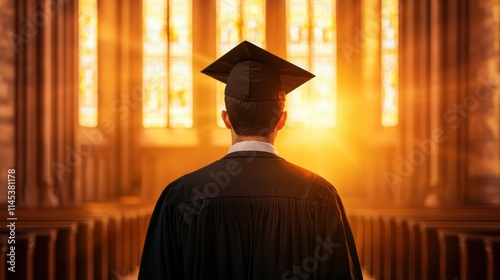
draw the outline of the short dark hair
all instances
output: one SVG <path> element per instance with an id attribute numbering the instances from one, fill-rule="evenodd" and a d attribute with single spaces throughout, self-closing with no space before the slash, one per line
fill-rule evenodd
<path id="1" fill-rule="evenodd" d="M 283 97 L 278 100 L 270 101 L 256 101 L 252 102 L 244 101 L 231 97 L 225 95 L 225 101 L 227 113 L 232 126 L 235 132 L 239 136 L 259 136 L 268 137 L 275 128 L 280 117 L 283 112 L 285 103 L 285 93 L 283 92 L 279 95 Z"/>

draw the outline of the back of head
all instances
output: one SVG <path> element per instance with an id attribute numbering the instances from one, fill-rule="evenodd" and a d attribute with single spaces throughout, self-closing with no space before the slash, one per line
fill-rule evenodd
<path id="1" fill-rule="evenodd" d="M 279 99 L 267 101 L 261 101 L 251 102 L 245 101 L 229 96 L 225 96 L 225 100 L 226 108 L 230 121 L 235 133 L 239 136 L 255 136 L 268 137 L 274 130 L 280 117 L 283 112 L 285 104 L 285 93 L 278 89 L 275 94 L 282 95 Z"/>
<path id="2" fill-rule="evenodd" d="M 245 40 L 205 68 L 202 72 L 226 84 L 225 93 L 226 110 L 233 130 L 239 136 L 255 136 L 268 137 L 275 130 L 284 110 L 285 95 L 312 78 L 313 74 L 263 49 Z"/>

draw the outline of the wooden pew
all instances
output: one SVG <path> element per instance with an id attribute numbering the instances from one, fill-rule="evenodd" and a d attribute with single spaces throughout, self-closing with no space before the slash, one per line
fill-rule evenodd
<path id="1" fill-rule="evenodd" d="M 142 249 L 153 207 L 150 203 L 144 203 L 139 200 L 134 202 L 114 201 L 86 202 L 78 205 L 77 209 L 83 213 L 90 213 L 93 215 L 108 215 L 109 219 L 109 224 L 108 233 L 109 237 L 108 242 L 109 252 L 108 277 L 113 278 L 132 272 L 139 266 Z"/>
<path id="2" fill-rule="evenodd" d="M 458 235 L 461 231 L 446 229 L 438 229 L 438 236 L 440 247 L 439 251 L 440 277 L 442 279 L 453 279 L 457 278 L 460 273 L 460 255 Z"/>
<path id="3" fill-rule="evenodd" d="M 425 244 L 432 241 L 435 246 L 432 248 L 438 248 L 437 241 L 437 229 L 441 227 L 447 228 L 458 227 L 461 223 L 465 223 L 477 221 L 479 224 L 468 224 L 472 227 L 483 228 L 488 226 L 484 223 L 488 224 L 493 223 L 497 220 L 496 213 L 490 216 L 487 214 L 479 218 L 480 213 L 473 214 L 449 213 L 443 213 L 433 216 L 417 216 L 409 218 L 405 221 L 401 221 L 402 224 L 406 224 L 406 228 L 401 231 L 407 231 L 408 239 L 408 243 L 396 249 L 399 254 L 406 253 L 402 259 L 408 259 L 408 267 L 407 271 L 399 271 L 398 279 L 427 279 L 430 272 L 436 278 L 436 266 L 437 262 L 426 262 L 424 258 L 430 250 Z M 404 266 L 405 263 L 397 262 L 395 266 Z M 430 235 L 425 231 L 428 230 Z M 436 254 L 431 256 L 438 256 Z"/>
<path id="4" fill-rule="evenodd" d="M 451 231 L 469 232 L 471 233 L 475 232 L 479 233 L 481 232 L 493 234 L 496 232 L 500 233 L 500 223 L 496 222 L 463 221 L 451 222 L 441 222 L 425 223 L 421 224 L 422 244 L 422 248 L 421 261 L 422 265 L 423 279 L 433 279 L 439 277 L 443 272 L 440 273 L 440 269 L 445 269 L 445 267 L 439 267 L 441 253 L 440 250 L 441 247 L 439 243 L 438 235 L 436 229 Z M 449 243 L 447 249 L 459 246 L 452 243 Z M 454 272 L 452 277 L 460 278 L 461 277 Z M 484 246 L 481 242 L 481 247 L 485 247 Z M 447 255 L 446 251 L 442 254 Z"/>
<path id="5" fill-rule="evenodd" d="M 32 212 L 28 211 L 20 212 L 20 214 L 31 219 L 43 219 L 48 216 L 50 220 L 58 220 L 75 219 L 75 217 L 86 219 L 90 218 L 95 220 L 95 246 L 94 265 L 95 271 L 93 279 L 100 279 L 115 278 L 129 273 L 138 267 L 149 220 L 151 216 L 152 206 L 148 204 L 124 205 L 113 202 L 88 202 L 73 208 L 53 209 L 45 209 Z M 107 230 L 104 222 L 107 219 Z M 104 227 L 101 231 L 100 227 Z"/>
<path id="6" fill-rule="evenodd" d="M 468 209 L 431 209 L 433 210 L 423 211 L 421 210 L 416 213 L 412 214 L 408 212 L 401 216 L 395 218 L 399 220 L 395 223 L 403 226 L 403 228 L 396 229 L 396 243 L 404 246 L 396 248 L 397 259 L 408 260 L 407 264 L 410 264 L 407 268 L 403 265 L 398 266 L 396 277 L 391 279 L 420 279 L 423 277 L 421 273 L 427 273 L 422 270 L 422 260 L 416 253 L 420 252 L 421 244 L 421 233 L 418 227 L 419 222 L 432 221 L 439 223 L 443 221 L 456 221 L 481 220 L 494 222 L 499 220 L 500 213 L 487 209 L 478 209 L 474 210 Z M 424 264 L 424 270 L 428 266 Z M 435 263 L 430 264 L 434 265 Z"/>
<path id="7" fill-rule="evenodd" d="M 0 233 L 0 280 L 5 280 L 6 276 L 7 268 L 7 257 L 6 255 L 8 251 L 8 234 L 2 233 Z"/>
<path id="8" fill-rule="evenodd" d="M 364 239 L 363 244 L 365 245 L 363 249 L 363 256 L 362 263 L 365 268 L 369 274 L 373 275 L 373 271 L 372 258 L 373 260 L 372 251 L 372 246 L 373 242 L 374 242 L 372 233 L 373 231 L 373 223 L 372 216 L 363 216 L 364 224 L 363 241 Z"/>
<path id="9" fill-rule="evenodd" d="M 57 251 L 56 270 L 56 279 L 115 279 L 133 271 L 139 266 L 143 244 L 153 207 L 153 203 L 142 203 L 138 200 L 130 201 L 92 202 L 66 208 L 50 209 L 17 209 L 16 214 L 22 220 L 30 223 L 26 230 L 33 230 L 33 224 L 37 223 L 38 230 L 45 229 L 58 228 L 57 223 L 76 222 L 76 228 L 73 238 L 73 246 L 65 246 L 73 251 L 73 257 L 61 258 L 61 253 Z M 58 250 L 60 241 L 58 237 L 56 241 Z"/>
<path id="10" fill-rule="evenodd" d="M 17 225 L 22 225 L 27 222 L 35 222 L 40 224 L 39 228 L 52 228 L 53 222 L 63 222 L 67 221 L 69 222 L 73 221 L 77 222 L 76 241 L 76 261 L 76 279 L 89 280 L 94 279 L 94 233 L 95 221 L 88 217 L 83 217 L 77 216 L 69 217 L 68 214 L 63 211 L 54 211 L 49 214 L 51 215 L 43 215 L 44 211 L 40 209 L 36 210 L 19 210 L 16 211 L 18 219 Z M 59 266 L 63 266 L 62 262 Z"/>
<path id="11" fill-rule="evenodd" d="M 403 242 L 408 239 L 407 235 L 398 238 L 398 233 L 402 233 L 398 231 L 397 227 L 401 227 L 401 219 L 394 219 L 390 217 L 382 217 L 383 227 L 384 231 L 384 235 L 382 240 L 385 241 L 383 252 L 383 265 L 380 269 L 384 271 L 379 275 L 383 275 L 384 279 L 396 279 L 397 272 L 398 252 L 398 248 L 403 248 Z M 400 257 L 405 258 L 405 255 L 401 255 Z M 407 257 L 406 260 L 401 260 L 402 262 L 407 261 Z"/>
<path id="12" fill-rule="evenodd" d="M 419 248 L 420 235 L 416 226 L 420 220 L 468 220 L 480 217 L 480 220 L 487 220 L 491 221 L 500 220 L 500 212 L 490 208 L 446 208 L 444 209 L 350 209 L 350 216 L 356 216 L 357 238 L 362 243 L 357 243 L 360 254 L 362 264 L 366 271 L 377 279 L 419 279 L 420 275 L 420 258 L 414 260 L 410 260 L 410 254 Z M 414 241 L 410 245 L 410 239 Z"/>
<path id="13" fill-rule="evenodd" d="M 132 257 L 131 255 L 134 237 L 133 232 L 137 230 L 136 228 L 132 226 L 137 215 L 136 214 L 134 209 L 127 209 L 115 204 L 104 202 L 93 202 L 81 205 L 83 211 L 91 211 L 96 214 L 111 213 L 113 214 L 111 221 L 110 219 L 109 238 L 109 266 L 108 277 L 112 278 L 116 278 L 122 275 L 129 273 L 134 269 L 131 261 Z"/>
<path id="14" fill-rule="evenodd" d="M 27 232 L 35 232 L 40 230 L 55 229 L 57 230 L 57 235 L 55 247 L 55 263 L 56 267 L 55 272 L 55 278 L 63 280 L 75 280 L 77 275 L 76 266 L 76 238 L 78 225 L 76 222 L 68 221 L 19 221 L 19 219 L 15 229 Z"/>
<path id="15" fill-rule="evenodd" d="M 80 215 L 92 217 L 98 217 L 103 222 L 104 217 L 107 221 L 106 225 L 103 223 L 99 223 L 103 230 L 98 233 L 100 237 L 97 239 L 96 246 L 100 245 L 99 255 L 96 255 L 96 279 L 118 279 L 118 276 L 123 275 L 124 266 L 123 262 L 124 256 L 123 246 L 124 242 L 124 233 L 125 229 L 123 225 L 124 215 L 121 211 L 115 209 L 97 208 L 90 209 L 79 207 L 71 210 L 72 215 Z M 99 225 L 95 228 L 99 229 Z"/>
<path id="16" fill-rule="evenodd" d="M 500 279 L 500 236 L 484 236 L 483 241 L 485 245 L 485 249 L 487 258 L 487 279 L 489 280 Z"/>
<path id="17" fill-rule="evenodd" d="M 15 241 L 15 273 L 8 270 L 6 272 L 6 279 L 19 279 L 34 280 L 34 251 L 36 238 L 35 234 L 29 233 L 20 233 L 16 232 Z M 11 266 L 7 264 L 7 267 Z M 16 227 L 17 230 L 17 224 Z"/>
<path id="18" fill-rule="evenodd" d="M 462 228 L 458 229 L 439 229 L 438 233 L 440 248 L 439 246 L 440 279 L 448 279 L 461 278 L 461 260 L 463 257 L 468 258 L 468 255 L 463 255 L 467 251 L 462 252 L 460 242 L 460 235 L 464 234 L 467 236 L 472 236 L 481 242 L 479 252 L 486 260 L 488 251 L 486 243 L 484 239 L 494 240 L 500 238 L 500 231 L 494 229 L 489 231 L 483 228 L 479 230 L 472 228 Z M 487 266 L 484 262 L 484 271 L 487 271 Z M 492 273 L 493 269 L 491 269 Z"/>
<path id="19" fill-rule="evenodd" d="M 34 254 L 34 273 L 36 279 L 40 279 L 55 280 L 55 258 L 56 256 L 55 249 L 57 234 L 57 229 L 53 228 L 32 228 L 28 229 L 24 228 L 21 228 L 16 231 L 16 234 L 34 234 L 36 239 L 35 243 Z"/>
<path id="20" fill-rule="evenodd" d="M 434 279 L 439 278 L 440 273 L 439 270 L 439 242 L 437 232 L 438 229 L 460 230 L 468 230 L 485 231 L 500 232 L 500 223 L 493 221 L 421 221 L 419 224 L 421 247 L 420 245 L 421 250 L 414 250 L 413 253 L 416 259 L 420 259 L 420 270 L 417 266 L 417 270 L 421 271 L 420 279 Z"/>
<path id="21" fill-rule="evenodd" d="M 108 239 L 113 238 L 108 235 L 108 217 L 85 213 L 80 210 L 68 208 L 70 209 L 43 209 L 31 210 L 23 209 L 17 211 L 18 216 L 27 221 L 76 221 L 78 224 L 77 237 L 77 267 L 78 279 L 108 279 Z"/>
<path id="22" fill-rule="evenodd" d="M 495 267 L 488 267 L 488 258 L 486 248 L 484 241 L 485 237 L 494 238 L 498 238 L 500 231 L 498 231 L 496 236 L 488 236 L 480 234 L 470 233 L 461 233 L 458 235 L 460 244 L 460 279 L 486 279 L 491 274 L 495 275 Z M 500 267 L 496 267 L 497 274 Z"/>
<path id="23" fill-rule="evenodd" d="M 121 246 L 122 252 L 121 267 L 117 267 L 117 271 L 121 274 L 130 272 L 137 268 L 140 263 L 141 253 L 149 222 L 154 205 L 146 203 L 133 203 L 120 201 L 116 203 L 100 202 L 87 202 L 81 206 L 87 209 L 97 209 L 109 211 L 120 211 L 122 214 L 122 231 L 123 241 Z"/>
<path id="24" fill-rule="evenodd" d="M 97 219 L 94 236 L 94 279 L 108 279 L 109 261 L 109 241 L 111 238 L 109 235 L 109 217 L 98 217 Z"/>

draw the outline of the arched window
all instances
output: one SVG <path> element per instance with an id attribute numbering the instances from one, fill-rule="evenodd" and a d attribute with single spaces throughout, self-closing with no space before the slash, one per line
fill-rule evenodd
<path id="1" fill-rule="evenodd" d="M 191 1 L 171 0 L 143 0 L 143 115 L 142 122 L 144 127 L 191 127 L 193 123 L 192 110 L 192 31 L 191 18 L 192 14 Z"/>
<path id="2" fill-rule="evenodd" d="M 97 21 L 97 0 L 80 0 L 78 3 L 78 10 L 79 16 L 78 21 L 79 43 L 78 69 L 79 81 L 78 106 L 79 109 L 78 120 L 79 125 L 85 127 L 96 127 L 98 123 L 98 109 L 97 80 L 98 74 L 97 47 L 97 34 L 98 30 Z"/>
<path id="3" fill-rule="evenodd" d="M 316 77 L 311 82 L 304 85 L 288 96 L 289 121 L 290 125 L 304 125 L 335 126 L 336 122 L 336 24 L 336 8 L 334 0 L 288 0 L 286 17 L 287 21 L 287 58 L 292 62 L 314 73 Z M 310 121 L 314 119 L 314 123 Z"/>
<path id="4" fill-rule="evenodd" d="M 398 0 L 382 0 L 381 17 L 382 26 L 381 33 L 381 68 L 382 90 L 382 121 L 381 119 L 382 125 L 386 127 L 398 125 L 398 15 Z"/>
<path id="5" fill-rule="evenodd" d="M 142 126 L 146 128 L 188 128 L 193 126 L 193 79 L 192 58 L 193 54 L 192 25 L 192 1 L 176 0 L 142 0 Z M 286 53 L 286 58 L 300 66 L 316 74 L 316 78 L 298 89 L 288 97 L 289 122 L 292 126 L 315 125 L 333 127 L 336 123 L 337 74 L 336 57 L 336 11 L 335 0 L 287 0 L 283 10 L 272 11 L 285 16 L 286 35 L 283 41 L 279 41 Z M 216 12 L 215 40 L 217 57 L 223 54 L 243 40 L 248 40 L 255 44 L 266 48 L 266 33 L 281 32 L 274 26 L 266 26 L 266 0 L 211 0 L 215 2 Z M 97 0 L 79 0 L 79 7 L 79 59 L 80 63 L 79 122 L 82 126 L 96 127 L 98 122 L 97 113 Z M 218 121 L 220 112 L 224 107 L 223 96 L 223 84 L 218 83 L 217 88 L 215 113 Z M 224 126 L 220 120 L 218 126 Z"/>

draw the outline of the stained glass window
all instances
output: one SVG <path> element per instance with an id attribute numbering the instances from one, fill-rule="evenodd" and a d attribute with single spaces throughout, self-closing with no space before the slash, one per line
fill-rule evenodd
<path id="1" fill-rule="evenodd" d="M 89 127 L 96 127 L 98 123 L 98 119 L 97 72 L 97 34 L 98 30 L 97 23 L 97 0 L 81 0 L 78 2 L 79 24 L 79 72 L 79 83 L 78 106 L 79 110 L 78 115 L 78 121 L 80 126 Z"/>
<path id="2" fill-rule="evenodd" d="M 244 40 L 249 41 L 263 48 L 265 44 L 265 0 L 217 0 L 217 57 L 219 57 Z M 217 87 L 217 118 L 219 127 L 225 127 L 220 117 L 220 112 L 225 108 L 224 101 L 224 84 L 218 82 Z"/>
<path id="3" fill-rule="evenodd" d="M 382 119 L 381 121 L 383 126 L 394 126 L 398 124 L 398 0 L 382 0 L 382 4 L 381 19 L 382 23 L 381 38 L 382 42 L 381 55 L 382 97 Z"/>
<path id="4" fill-rule="evenodd" d="M 287 58 L 292 62 L 316 74 L 316 78 L 295 90 L 293 94 L 287 95 L 288 122 L 292 125 L 302 125 L 335 126 L 336 122 L 336 25 L 336 11 L 335 0 L 287 0 Z"/>
<path id="5" fill-rule="evenodd" d="M 193 122 L 192 111 L 192 42 L 191 22 L 192 12 L 191 1 L 173 0 L 143 0 L 143 127 L 191 127 Z"/>

